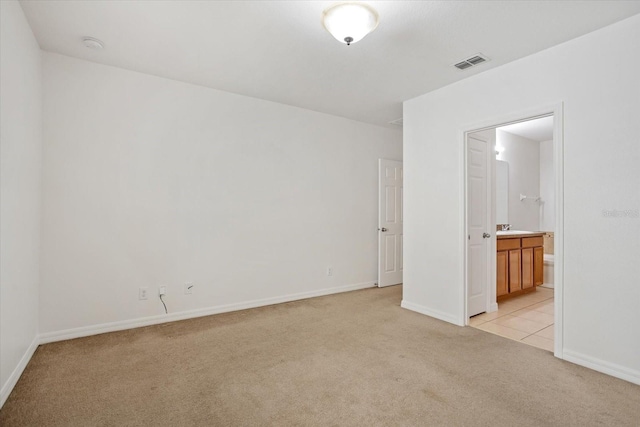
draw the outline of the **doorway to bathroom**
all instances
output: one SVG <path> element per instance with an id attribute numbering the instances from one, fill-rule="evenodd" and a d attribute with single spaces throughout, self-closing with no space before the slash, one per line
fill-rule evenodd
<path id="1" fill-rule="evenodd" d="M 562 264 L 562 127 L 561 104 L 539 112 L 495 122 L 491 125 L 467 129 L 464 133 L 465 167 L 464 185 L 466 234 L 465 239 L 465 302 L 467 325 L 554 352 L 556 356 L 561 357 L 562 341 Z"/>

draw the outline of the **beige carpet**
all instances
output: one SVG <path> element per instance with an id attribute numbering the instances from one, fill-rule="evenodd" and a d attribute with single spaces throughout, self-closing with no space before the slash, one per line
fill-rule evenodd
<path id="1" fill-rule="evenodd" d="M 0 413 L 0 426 L 250 426 L 254 425 L 391 426 L 445 425 L 449 426 L 640 425 L 640 387 L 554 358 L 545 351 L 471 328 L 461 328 L 400 308 L 401 286 L 366 290 L 45 345 L 40 347 Z"/>

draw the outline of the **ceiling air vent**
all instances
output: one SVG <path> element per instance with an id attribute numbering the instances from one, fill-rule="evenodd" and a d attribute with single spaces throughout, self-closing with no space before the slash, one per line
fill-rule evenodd
<path id="1" fill-rule="evenodd" d="M 462 70 L 478 65 L 489 60 L 490 59 L 481 54 L 476 54 L 460 62 L 455 64 L 454 66 L 459 69 Z"/>
<path id="2" fill-rule="evenodd" d="M 389 124 L 395 125 L 398 126 L 403 126 L 403 118 L 399 118 L 389 122 Z"/>

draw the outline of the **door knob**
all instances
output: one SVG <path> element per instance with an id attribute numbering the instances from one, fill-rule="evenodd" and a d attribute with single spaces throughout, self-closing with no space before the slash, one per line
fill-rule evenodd
<path id="1" fill-rule="evenodd" d="M 384 228 L 378 229 L 383 232 L 389 231 L 388 230 L 388 229 L 383 227 Z"/>
<path id="2" fill-rule="evenodd" d="M 492 236 L 488 233 L 484 232 L 483 234 L 483 238 L 489 238 Z"/>

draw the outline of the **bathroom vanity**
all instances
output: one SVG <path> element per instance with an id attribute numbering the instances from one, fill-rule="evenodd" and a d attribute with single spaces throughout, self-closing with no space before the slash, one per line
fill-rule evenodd
<path id="1" fill-rule="evenodd" d="M 497 231 L 497 301 L 520 294 L 535 291 L 536 286 L 543 284 L 544 253 L 543 244 L 543 233 L 520 231 Z"/>

